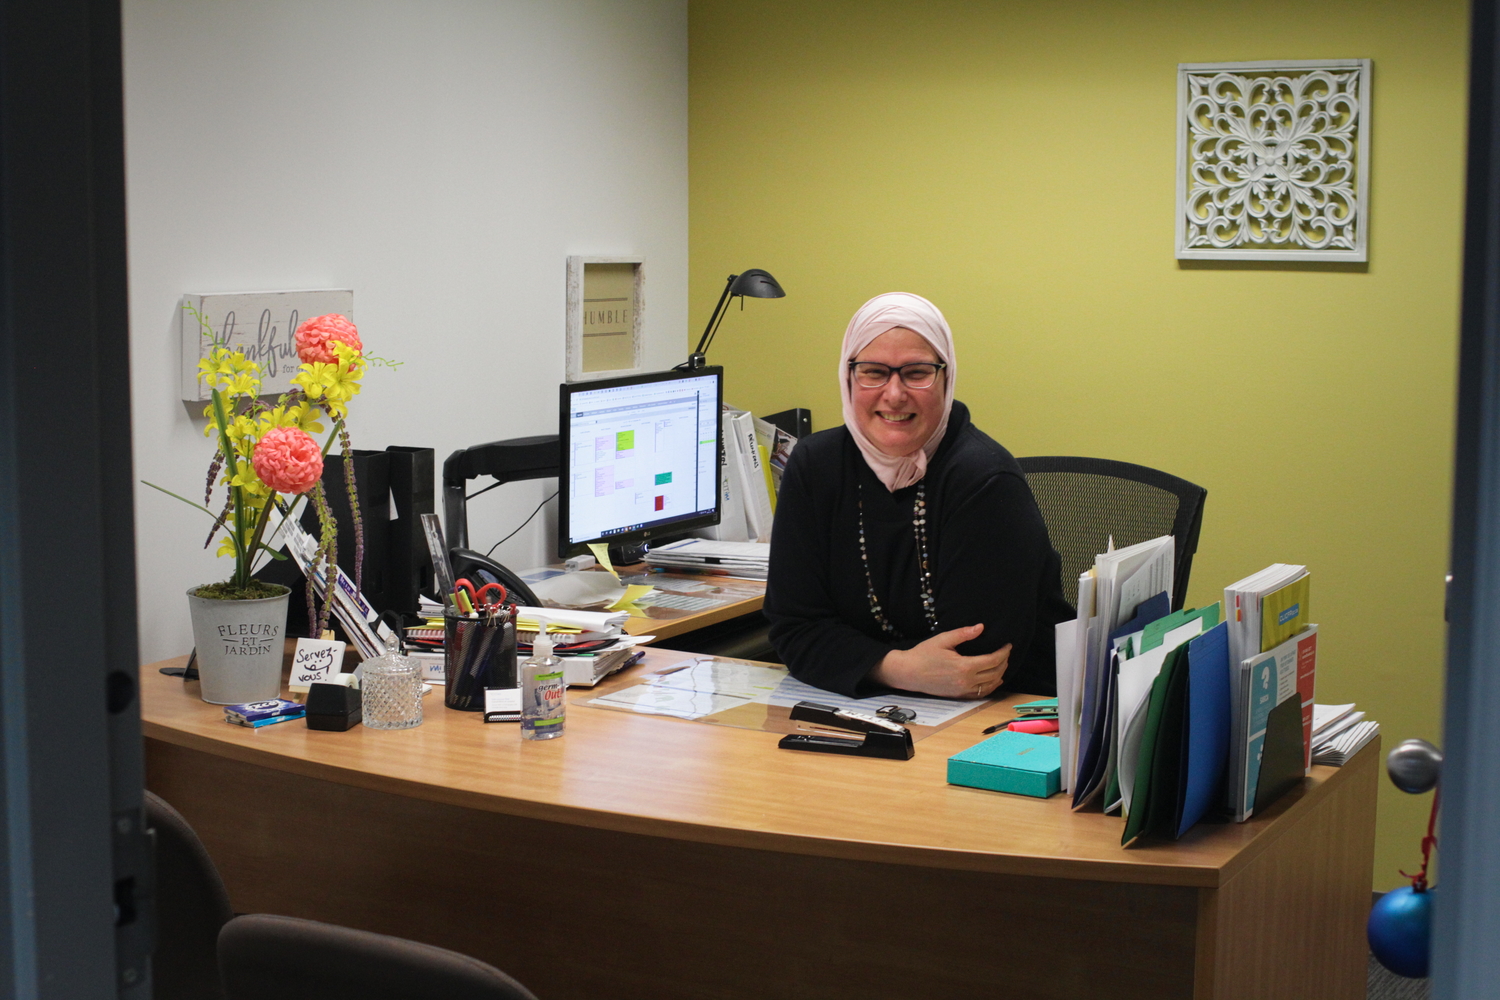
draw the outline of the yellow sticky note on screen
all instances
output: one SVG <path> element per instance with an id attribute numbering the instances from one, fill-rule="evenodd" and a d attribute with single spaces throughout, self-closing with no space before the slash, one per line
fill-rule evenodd
<path id="1" fill-rule="evenodd" d="M 598 542 L 594 543 L 589 543 L 588 547 L 593 554 L 599 564 L 602 566 L 618 580 L 619 576 L 617 572 L 614 568 L 608 554 L 608 543 Z"/>
<path id="2" fill-rule="evenodd" d="M 625 594 L 607 608 L 611 611 L 629 610 L 634 603 L 653 591 L 654 587 L 647 585 L 628 585 Z"/>

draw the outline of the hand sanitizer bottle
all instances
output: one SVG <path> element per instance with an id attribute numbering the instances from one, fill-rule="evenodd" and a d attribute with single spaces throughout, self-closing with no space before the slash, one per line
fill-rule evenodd
<path id="1" fill-rule="evenodd" d="M 521 734 L 524 739 L 540 740 L 563 736 L 565 710 L 565 684 L 563 663 L 552 654 L 553 644 L 547 633 L 548 622 L 539 619 L 538 633 L 533 643 L 532 654 L 521 666 Z"/>

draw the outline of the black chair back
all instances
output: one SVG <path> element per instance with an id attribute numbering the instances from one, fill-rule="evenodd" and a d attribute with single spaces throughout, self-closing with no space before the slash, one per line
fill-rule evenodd
<path id="1" fill-rule="evenodd" d="M 299 918 L 259 914 L 238 916 L 223 927 L 218 944 L 220 968 L 229 1000 L 536 1000 L 535 996 L 518 982 L 488 964 L 453 951 L 408 940 Z"/>
<path id="2" fill-rule="evenodd" d="M 220 930 L 233 916 L 227 892 L 218 871 L 197 835 L 179 812 L 149 790 L 145 793 L 147 822 L 155 837 L 157 933 L 152 962 L 154 996 L 167 1000 L 225 1000 L 219 976 L 216 949 Z"/>
<path id="3" fill-rule="evenodd" d="M 1173 610 L 1184 607 L 1192 561 L 1198 545 L 1207 490 L 1183 479 L 1148 467 L 1106 459 L 1059 456 L 1018 458 L 1044 519 L 1053 545 L 1060 555 L 1064 596 L 1076 606 L 1078 577 L 1092 566 L 1096 555 L 1105 551 L 1111 535 L 1117 549 L 1171 533 L 1175 541 Z"/>

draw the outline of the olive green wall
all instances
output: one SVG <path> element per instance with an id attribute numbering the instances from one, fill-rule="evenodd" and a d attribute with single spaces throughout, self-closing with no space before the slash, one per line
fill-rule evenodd
<path id="1" fill-rule="evenodd" d="M 958 342 L 959 393 L 980 426 L 1018 455 L 1068 454 L 1112 457 L 1164 469 L 1208 488 L 1205 525 L 1192 576 L 1191 604 L 1218 600 L 1224 585 L 1276 560 L 1310 565 L 1315 619 L 1322 623 L 1318 701 L 1355 701 L 1381 723 L 1386 744 L 1414 735 L 1439 740 L 1462 200 L 1468 7 L 1452 0 L 1215 5 L 1164 0 L 1001 2 L 855 0 L 743 3 L 695 0 L 690 5 L 690 315 L 704 323 L 727 274 L 753 266 L 770 270 L 788 290 L 783 301 L 753 300 L 727 317 L 710 357 L 725 366 L 729 400 L 762 413 L 806 404 L 820 428 L 840 423 L 835 377 L 838 342 L 849 316 L 868 296 L 895 289 L 925 294 L 945 310 Z M 1358 57 L 1374 60 L 1369 265 L 1178 263 L 1173 256 L 1175 68 L 1179 62 Z M 1382 778 L 1375 889 L 1392 888 L 1416 863 L 1427 803 L 1397 794 Z"/>

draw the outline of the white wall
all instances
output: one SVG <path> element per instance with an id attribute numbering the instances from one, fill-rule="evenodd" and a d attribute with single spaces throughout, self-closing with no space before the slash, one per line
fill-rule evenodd
<path id="1" fill-rule="evenodd" d="M 124 38 L 134 441 L 136 476 L 189 496 L 201 491 L 211 450 L 199 415 L 177 398 L 176 304 L 182 292 L 351 286 L 360 333 L 370 353 L 403 361 L 401 369 L 373 369 L 350 417 L 356 447 L 432 446 L 440 464 L 451 450 L 480 442 L 557 430 L 557 386 L 564 374 L 565 257 L 571 254 L 641 255 L 647 263 L 647 365 L 663 369 L 685 357 L 687 334 L 687 30 L 685 0 L 285 0 L 252 4 L 189 0 L 124 0 Z M 191 645 L 184 591 L 227 576 L 232 567 L 201 549 L 209 518 L 141 485 L 135 491 L 142 662 L 185 653 Z M 471 541 L 483 550 L 507 533 L 556 487 L 549 481 L 508 485 L 471 503 Z M 495 556 L 513 567 L 536 565 L 551 554 L 556 502 Z"/>

